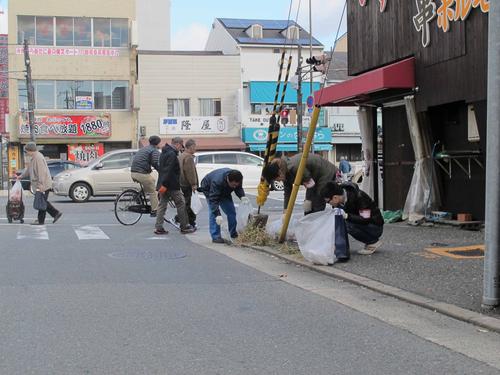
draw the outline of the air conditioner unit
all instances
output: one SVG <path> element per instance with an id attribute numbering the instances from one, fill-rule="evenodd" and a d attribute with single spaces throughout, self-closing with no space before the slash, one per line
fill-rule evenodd
<path id="1" fill-rule="evenodd" d="M 146 126 L 140 126 L 139 129 L 139 133 L 140 137 L 145 137 L 146 135 Z"/>

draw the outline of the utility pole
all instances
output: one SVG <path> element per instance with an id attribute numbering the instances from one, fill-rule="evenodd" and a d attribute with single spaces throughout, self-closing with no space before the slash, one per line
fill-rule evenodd
<path id="1" fill-rule="evenodd" d="M 302 107 L 303 109 L 302 102 L 303 102 L 302 97 L 302 55 L 301 57 L 302 49 L 300 42 L 298 45 L 298 59 L 297 76 L 298 80 L 297 91 L 297 149 L 299 153 L 302 152 L 303 125 L 303 114 Z"/>
<path id="2" fill-rule="evenodd" d="M 499 305 L 500 301 L 500 214 L 499 206 L 500 202 L 500 167 L 498 163 L 500 159 L 500 133 L 498 125 L 500 121 L 500 35 L 498 31 L 500 27 L 500 1 L 492 1 L 490 5 L 488 43 L 488 81 L 487 104 L 487 128 L 486 181 L 485 235 L 486 250 L 484 262 L 483 295 L 482 304 L 484 308 L 492 308 Z"/>
<path id="3" fill-rule="evenodd" d="M 311 4 L 312 0 L 309 0 L 309 31 L 310 35 L 309 42 L 310 56 L 308 57 L 312 58 L 313 54 L 312 45 L 312 6 Z M 310 95 L 313 95 L 313 71 L 311 68 L 310 75 Z"/>
<path id="4" fill-rule="evenodd" d="M 30 59 L 28 42 L 25 38 L 24 43 L 24 55 L 26 71 L 26 83 L 28 103 L 28 121 L 30 128 L 30 137 L 31 141 L 36 142 L 35 132 L 34 125 L 35 127 L 34 114 L 34 93 L 31 74 L 31 64 Z"/>

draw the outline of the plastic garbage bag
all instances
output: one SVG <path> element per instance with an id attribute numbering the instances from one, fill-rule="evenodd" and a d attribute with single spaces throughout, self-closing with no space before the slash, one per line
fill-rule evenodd
<path id="1" fill-rule="evenodd" d="M 196 215 L 200 213 L 203 207 L 201 200 L 198 193 L 193 193 L 191 199 L 191 209 Z"/>
<path id="2" fill-rule="evenodd" d="M 251 202 L 245 203 L 242 202 L 237 208 L 236 210 L 237 222 L 237 232 L 240 232 L 239 233 L 243 232 L 246 227 L 248 223 L 249 217 L 249 215 L 253 213 L 253 208 Z"/>
<path id="3" fill-rule="evenodd" d="M 329 265 L 336 263 L 335 248 L 335 215 L 340 214 L 339 210 L 327 209 L 326 210 L 310 214 L 298 220 L 297 226 L 301 229 L 296 231 L 296 235 L 299 248 L 304 258 L 314 264 Z"/>
<path id="4" fill-rule="evenodd" d="M 16 181 L 12 187 L 9 194 L 9 201 L 12 202 L 21 202 L 22 200 L 22 194 L 23 190 L 22 185 L 20 181 Z"/>
<path id="5" fill-rule="evenodd" d="M 276 238 L 280 236 L 283 223 L 283 215 L 281 218 L 268 222 L 266 226 L 266 231 L 271 237 Z M 296 241 L 295 231 L 297 222 L 302 215 L 298 214 L 296 215 L 292 215 L 289 224 L 287 231 L 286 238 L 287 241 Z"/>
<path id="6" fill-rule="evenodd" d="M 382 215 L 385 223 L 394 223 L 400 221 L 402 221 L 403 217 L 403 212 L 402 210 L 399 210 L 395 211 L 382 211 Z"/>

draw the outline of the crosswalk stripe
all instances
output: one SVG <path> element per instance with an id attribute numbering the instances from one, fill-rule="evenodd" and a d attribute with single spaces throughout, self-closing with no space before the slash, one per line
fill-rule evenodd
<path id="1" fill-rule="evenodd" d="M 17 239 L 20 240 L 25 239 L 48 240 L 49 236 L 47 230 L 45 226 L 39 225 L 41 226 L 20 226 L 17 233 Z"/>
<path id="2" fill-rule="evenodd" d="M 109 239 L 109 238 L 99 227 L 95 226 L 87 225 L 83 225 L 85 226 L 79 226 L 74 228 L 74 230 L 79 240 L 92 240 Z"/>

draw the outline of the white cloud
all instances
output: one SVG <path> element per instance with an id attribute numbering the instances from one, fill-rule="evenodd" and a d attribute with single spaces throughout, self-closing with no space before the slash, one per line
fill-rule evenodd
<path id="1" fill-rule="evenodd" d="M 326 1 L 324 0 L 311 0 L 312 6 L 312 26 L 313 36 L 321 41 L 325 45 L 325 49 L 329 49 L 333 45 L 344 6 L 345 1 L 333 0 Z M 304 29 L 309 30 L 309 1 L 303 0 L 300 2 L 301 6 L 299 11 L 298 22 Z M 344 14 L 341 27 L 339 32 L 339 36 L 346 32 L 346 14 Z M 291 17 L 294 21 L 297 13 L 298 0 L 294 0 Z"/>
<path id="2" fill-rule="evenodd" d="M 208 38 L 209 32 L 209 28 L 203 25 L 197 23 L 193 23 L 185 27 L 180 29 L 173 35 L 172 42 L 172 50 L 204 50 Z"/>

